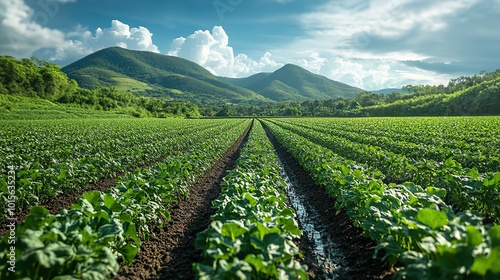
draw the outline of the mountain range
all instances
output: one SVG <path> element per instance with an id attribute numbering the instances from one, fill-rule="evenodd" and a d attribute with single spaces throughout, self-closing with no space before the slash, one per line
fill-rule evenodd
<path id="1" fill-rule="evenodd" d="M 189 101 L 198 104 L 210 104 L 215 105 L 231 103 L 236 104 L 261 104 L 279 101 L 293 101 L 322 100 L 339 97 L 351 98 L 364 90 L 344 84 L 310 72 L 296 65 L 288 64 L 272 73 L 261 73 L 245 78 L 235 78 L 217 77 L 201 66 L 186 59 L 149 52 L 128 50 L 118 47 L 111 47 L 91 54 L 61 69 L 70 77 L 76 80 L 81 87 L 93 89 L 100 86 L 113 86 L 120 90 L 132 92 L 137 95 L 141 95 Z"/>

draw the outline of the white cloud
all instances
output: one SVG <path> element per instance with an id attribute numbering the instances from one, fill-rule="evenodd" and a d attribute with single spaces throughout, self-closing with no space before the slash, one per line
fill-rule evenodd
<path id="1" fill-rule="evenodd" d="M 0 0 L 0 34 L 0 53 L 13 56 L 18 58 L 31 56 L 36 49 L 54 47 L 64 43 L 64 33 L 58 30 L 47 28 L 42 25 L 48 20 L 49 15 L 41 11 L 36 12 L 25 4 L 24 0 Z"/>
<path id="2" fill-rule="evenodd" d="M 373 0 L 368 2 L 363 0 L 355 0 L 353 1 L 330 1 L 313 12 L 303 14 L 300 18 L 301 25 L 308 31 L 310 39 L 317 40 L 320 46 L 332 48 L 362 48 L 371 43 L 371 37 L 402 39 L 410 34 L 417 35 L 421 32 L 430 33 L 445 29 L 449 24 L 448 18 L 455 15 L 460 11 L 464 11 L 482 0 L 448 0 L 438 1 L 424 0 L 420 1 L 412 0 Z"/>
<path id="3" fill-rule="evenodd" d="M 146 27 L 132 27 L 117 20 L 111 21 L 111 27 L 103 29 L 99 28 L 95 31 L 95 35 L 80 26 L 76 27 L 74 31 L 66 34 L 60 30 L 44 27 L 52 17 L 57 15 L 60 10 L 59 4 L 55 2 L 38 2 L 39 9 L 35 10 L 27 5 L 23 0 L 0 0 L 0 54 L 9 55 L 19 58 L 28 57 L 41 50 L 48 59 L 61 64 L 66 64 L 105 47 L 116 46 L 137 50 L 159 52 L 157 46 L 153 44 L 152 38 L 153 34 Z M 56 0 L 60 3 L 76 2 L 76 0 Z"/>
<path id="4" fill-rule="evenodd" d="M 348 84 L 370 90 L 389 87 L 398 87 L 411 83 L 423 83 L 432 84 L 447 83 L 453 76 L 449 74 L 440 74 L 439 70 L 432 71 L 412 66 L 403 61 L 458 62 L 464 57 L 474 57 L 467 51 L 483 49 L 483 57 L 488 50 L 488 46 L 497 45 L 494 38 L 500 38 L 492 33 L 494 29 L 479 28 L 481 20 L 479 16 L 469 13 L 478 7 L 489 5 L 486 0 L 445 0 L 441 1 L 421 0 L 355 0 L 345 1 L 331 0 L 311 11 L 303 13 L 298 19 L 305 34 L 281 49 L 277 61 L 286 59 L 311 71 Z M 488 43 L 482 46 L 466 34 L 480 34 Z M 460 30 L 473 29 L 477 31 L 462 34 Z M 464 61 L 453 66 L 468 65 Z M 490 16 L 491 22 L 499 22 Z M 477 45 L 473 48 L 469 47 L 473 44 Z"/>
<path id="5" fill-rule="evenodd" d="M 204 67 L 214 74 L 221 76 L 234 77 L 243 77 L 264 71 L 274 71 L 282 65 L 273 60 L 271 53 L 267 52 L 257 61 L 253 60 L 244 54 L 239 54 L 235 56 L 233 49 L 229 44 L 229 38 L 224 29 L 220 26 L 215 26 L 211 32 L 207 30 L 198 30 L 186 38 L 181 37 L 173 40 L 171 44 L 171 49 L 167 54 L 181 57 L 197 63 Z"/>
<path id="6" fill-rule="evenodd" d="M 130 28 L 130 26 L 117 20 L 112 20 L 110 28 L 97 28 L 94 35 L 81 27 L 77 27 L 75 31 L 67 34 L 67 41 L 63 44 L 57 47 L 55 53 L 51 56 L 51 60 L 58 62 L 71 62 L 83 56 L 104 48 L 112 46 L 118 46 L 134 50 L 138 50 L 149 51 L 158 53 L 159 49 L 153 42 L 152 38 L 153 34 L 146 28 L 141 26 Z"/>

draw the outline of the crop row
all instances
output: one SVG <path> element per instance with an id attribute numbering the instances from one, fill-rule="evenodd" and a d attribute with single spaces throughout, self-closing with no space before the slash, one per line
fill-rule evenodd
<path id="1" fill-rule="evenodd" d="M 303 126 L 315 129 L 359 143 L 382 147 L 393 152 L 403 154 L 414 159 L 432 159 L 438 161 L 444 161 L 451 158 L 465 167 L 470 168 L 476 167 L 481 172 L 496 171 L 500 166 L 500 130 L 498 125 L 499 119 L 495 117 L 484 117 L 482 118 L 400 118 L 350 119 L 291 119 L 285 122 L 298 126 Z"/>
<path id="2" fill-rule="evenodd" d="M 182 120 L 178 119 L 160 120 L 110 119 L 112 120 L 77 120 L 23 121 L 3 121 L 4 130 L 0 131 L 0 190 L 7 194 L 7 167 L 12 165 L 16 174 L 17 206 L 21 211 L 29 206 L 42 204 L 64 192 L 71 192 L 106 177 L 110 177 L 140 165 L 148 163 L 187 149 L 189 146 L 198 144 L 204 133 L 215 133 L 237 124 L 239 120 L 226 121 L 214 120 Z M 2 204 L 0 211 L 5 211 Z"/>
<path id="3" fill-rule="evenodd" d="M 474 279 L 492 279 L 500 277 L 500 226 L 484 226 L 482 216 L 469 211 L 455 212 L 443 200 L 447 193 L 444 189 L 433 187 L 424 188 L 413 183 L 395 184 L 385 184 L 382 180 L 383 176 L 379 171 L 339 156 L 328 149 L 266 120 L 266 124 L 279 141 L 311 175 L 317 184 L 326 188 L 331 196 L 336 198 L 336 210 L 346 209 L 348 215 L 355 225 L 361 227 L 365 233 L 378 243 L 375 255 L 383 249 L 385 259 L 392 265 L 399 263 L 405 265 L 395 273 L 395 279 L 460 279 L 466 277 Z"/>
<path id="4" fill-rule="evenodd" d="M 20 279 L 24 277 L 32 279 L 107 279 L 118 271 L 120 257 L 125 264 L 130 264 L 137 254 L 142 240 L 147 240 L 155 226 L 161 227 L 165 221 L 170 221 L 169 211 L 178 198 L 186 198 L 188 194 L 188 187 L 200 176 L 206 172 L 237 139 L 248 124 L 248 121 L 239 121 L 226 129 L 215 132 L 210 130 L 197 134 L 201 141 L 169 156 L 163 161 L 144 169 L 138 169 L 132 173 L 128 173 L 118 179 L 115 187 L 105 192 L 96 191 L 84 194 L 69 210 L 64 210 L 56 215 L 51 215 L 45 208 L 37 206 L 31 208 L 24 224 L 18 226 L 15 232 L 4 237 L 0 244 L 0 279 Z M 15 273 L 7 268 L 13 268 L 9 262 L 13 255 L 15 259 Z M 9 242 L 14 235 L 15 245 Z"/>
<path id="5" fill-rule="evenodd" d="M 479 173 L 475 168 L 469 169 L 462 166 L 451 159 L 440 162 L 425 159 L 419 160 L 414 160 L 403 155 L 386 150 L 380 147 L 354 142 L 348 139 L 334 135 L 327 130 L 321 130 L 277 122 L 281 127 L 306 138 L 315 143 L 325 147 L 337 154 L 360 163 L 365 163 L 371 167 L 379 170 L 385 175 L 385 182 L 393 182 L 398 183 L 409 181 L 422 186 L 436 186 L 447 190 L 446 202 L 461 210 L 476 210 L 500 222 L 500 172 Z"/>
<path id="6" fill-rule="evenodd" d="M 266 135 L 260 123 L 256 122 L 237 162 L 237 167 L 224 178 L 221 195 L 213 204 L 217 214 L 212 216 L 210 227 L 197 235 L 195 246 L 203 251 L 204 262 L 194 264 L 198 279 L 295 279 L 307 279 L 306 267 L 301 265 L 298 261 L 299 249 L 293 242 L 293 238 L 300 238 L 301 232 L 296 222 L 294 209 L 286 205 L 287 199 L 284 189 L 285 184 L 279 173 L 278 160 L 272 145 Z"/>
<path id="7" fill-rule="evenodd" d="M 397 142 L 401 141 L 404 142 L 417 143 L 435 147 L 442 147 L 452 149 L 472 148 L 487 152 L 487 148 L 491 148 L 498 149 L 500 130 L 498 125 L 499 117 L 432 117 L 392 118 L 330 119 L 325 118 L 309 119 L 289 119 L 294 123 L 314 123 L 315 126 L 334 127 L 342 131 L 351 132 L 366 135 L 372 135 L 378 137 L 385 137 Z"/>

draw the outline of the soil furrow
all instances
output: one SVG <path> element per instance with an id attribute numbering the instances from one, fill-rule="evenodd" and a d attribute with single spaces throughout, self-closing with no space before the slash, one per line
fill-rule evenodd
<path id="1" fill-rule="evenodd" d="M 227 171 L 235 167 L 236 160 L 239 156 L 239 151 L 246 140 L 253 123 L 253 121 L 238 140 L 208 172 L 195 184 L 189 188 L 189 196 L 187 200 L 180 200 L 170 212 L 171 221 L 165 224 L 162 229 L 157 228 L 151 239 L 142 243 L 139 253 L 131 266 L 122 266 L 114 279 L 194 279 L 194 274 L 192 268 L 192 263 L 201 261 L 201 251 L 195 250 L 194 243 L 197 233 L 207 228 L 210 223 L 210 217 L 216 212 L 211 207 L 213 202 L 220 194 L 220 184 Z"/>
<path id="2" fill-rule="evenodd" d="M 310 176 L 308 172 L 304 170 L 291 154 L 284 149 L 274 136 L 264 124 L 264 127 L 269 138 L 273 144 L 283 164 L 286 171 L 293 179 L 297 184 L 296 192 L 304 196 L 307 202 L 306 207 L 310 207 L 320 218 L 326 235 L 338 245 L 338 249 L 342 252 L 346 266 L 343 270 L 344 272 L 338 279 L 388 279 L 392 274 L 387 264 L 378 259 L 372 257 L 376 243 L 372 240 L 363 236 L 362 230 L 353 226 L 345 211 L 337 212 L 334 206 L 335 200 L 329 196 L 325 188 L 316 185 Z M 317 259 L 314 255 L 313 242 L 309 237 L 303 235 L 300 241 L 300 247 L 304 255 L 304 262 L 309 268 L 309 275 L 314 279 L 329 279 L 324 273 L 324 269 L 318 265 Z"/>

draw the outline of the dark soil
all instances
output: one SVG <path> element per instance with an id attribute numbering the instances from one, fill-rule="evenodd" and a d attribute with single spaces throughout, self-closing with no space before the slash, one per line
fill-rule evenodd
<path id="1" fill-rule="evenodd" d="M 387 264 L 378 259 L 372 258 L 376 244 L 372 239 L 364 237 L 361 229 L 354 227 L 344 210 L 337 214 L 334 206 L 335 200 L 329 196 L 325 189 L 316 185 L 310 176 L 308 172 L 301 167 L 291 154 L 286 151 L 264 125 L 264 127 L 280 158 L 284 165 L 286 171 L 289 175 L 293 176 L 298 186 L 297 192 L 305 195 L 308 205 L 316 211 L 323 220 L 321 224 L 326 225 L 326 232 L 330 237 L 332 241 L 339 245 L 339 249 L 345 258 L 346 267 L 343 274 L 337 279 L 387 279 L 394 273 L 389 269 Z M 314 279 L 327 279 L 321 267 L 319 267 L 313 252 L 313 241 L 303 234 L 299 246 L 304 255 L 303 261 L 309 268 L 309 275 Z"/>
<path id="2" fill-rule="evenodd" d="M 220 184 L 227 171 L 233 169 L 240 152 L 241 147 L 246 140 L 252 125 L 251 123 L 238 140 L 208 172 L 194 185 L 189 188 L 189 196 L 187 200 L 180 200 L 173 208 L 170 213 L 172 219 L 162 229 L 156 229 L 150 240 L 142 243 L 139 253 L 131 266 L 122 266 L 114 279 L 194 279 L 192 263 L 202 261 L 201 252 L 194 249 L 194 243 L 197 233 L 206 229 L 210 223 L 210 217 L 216 212 L 211 207 L 211 202 L 219 196 L 221 188 Z"/>

